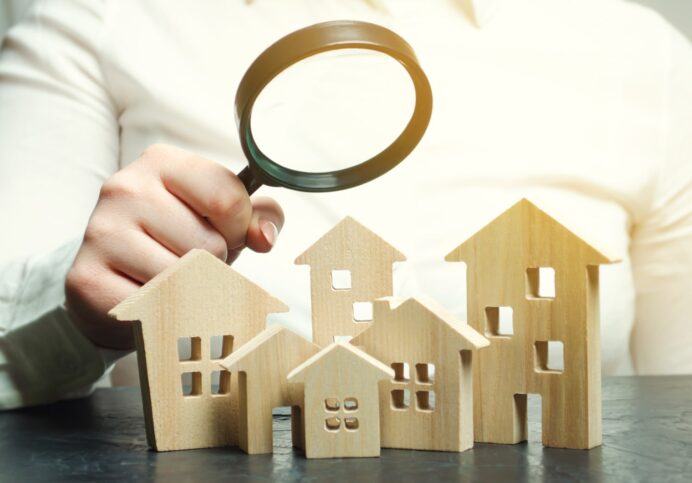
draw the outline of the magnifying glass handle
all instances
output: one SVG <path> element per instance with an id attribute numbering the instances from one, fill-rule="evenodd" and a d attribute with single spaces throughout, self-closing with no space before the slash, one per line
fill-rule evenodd
<path id="1" fill-rule="evenodd" d="M 252 195 L 262 184 L 252 173 L 249 167 L 245 167 L 237 176 L 241 180 L 247 191 L 249 195 Z"/>

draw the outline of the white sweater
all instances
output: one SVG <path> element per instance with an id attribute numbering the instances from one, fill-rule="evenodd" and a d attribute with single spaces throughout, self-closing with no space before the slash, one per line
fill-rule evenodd
<path id="1" fill-rule="evenodd" d="M 415 152 L 392 172 L 362 187 L 331 194 L 306 194 L 264 187 L 259 191 L 279 199 L 288 220 L 271 255 L 244 253 L 234 267 L 289 305 L 292 311 L 269 318 L 310 334 L 308 268 L 292 265 L 296 256 L 348 213 L 375 231 L 409 257 L 395 272 L 395 295 L 431 295 L 458 315 L 465 318 L 464 265 L 441 262 L 445 254 L 521 197 L 527 197 L 600 250 L 623 259 L 621 264 L 602 268 L 601 292 L 604 373 L 691 373 L 692 369 L 692 48 L 677 32 L 654 13 L 628 2 L 609 0 L 531 0 L 504 3 L 489 17 L 492 2 L 474 1 L 488 21 L 476 28 L 458 2 L 451 0 L 399 0 L 368 2 L 361 0 L 209 0 L 190 2 L 123 0 L 53 0 L 37 3 L 26 20 L 8 33 L 0 59 L 0 281 L 0 408 L 53 401 L 94 382 L 108 366 L 99 352 L 74 329 L 62 309 L 64 279 L 104 179 L 135 159 L 147 145 L 160 142 L 177 145 L 215 160 L 238 172 L 245 164 L 234 123 L 233 104 L 235 89 L 248 64 L 270 43 L 292 30 L 320 21 L 347 17 L 375 22 L 395 30 L 412 44 L 433 85 L 434 111 L 429 130 Z M 411 107 L 408 81 L 397 66 L 361 52 L 315 58 L 290 72 L 261 98 L 255 113 L 259 144 L 270 154 L 324 167 L 372 153 L 393 135 Z"/>

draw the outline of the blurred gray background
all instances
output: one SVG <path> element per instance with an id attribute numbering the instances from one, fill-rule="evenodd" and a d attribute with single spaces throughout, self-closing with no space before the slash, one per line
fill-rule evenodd
<path id="1" fill-rule="evenodd" d="M 681 31 L 692 41 L 692 0 L 628 0 L 637 3 L 647 6 L 656 10 Z M 7 28 L 20 19 L 33 0 L 0 0 L 0 37 L 3 35 Z"/>

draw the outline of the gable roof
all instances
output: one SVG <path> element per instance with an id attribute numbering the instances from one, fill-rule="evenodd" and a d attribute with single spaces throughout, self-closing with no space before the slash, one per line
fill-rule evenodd
<path id="1" fill-rule="evenodd" d="M 272 342 L 276 342 L 290 349 L 290 352 L 296 355 L 311 351 L 316 351 L 320 348 L 308 340 L 287 328 L 280 325 L 272 325 L 266 329 L 232 353 L 219 364 L 231 372 L 249 370 L 253 363 L 252 357 L 264 351 L 273 351 Z M 290 356 L 288 352 L 281 354 L 270 353 L 269 356 L 289 358 Z M 281 363 L 290 363 L 290 361 L 282 360 L 271 368 L 278 368 Z M 294 363 L 297 365 L 303 361 L 301 360 Z"/>
<path id="2" fill-rule="evenodd" d="M 281 301 L 273 297 L 263 289 L 240 274 L 207 251 L 199 249 L 192 249 L 168 268 L 161 272 L 144 285 L 136 292 L 121 302 L 109 311 L 109 316 L 121 320 L 139 320 L 144 306 L 154 298 L 164 287 L 169 281 L 182 280 L 186 275 L 191 274 L 200 275 L 192 277 L 195 287 L 204 286 L 204 284 L 217 284 L 219 279 L 228 281 L 235 285 L 240 285 L 256 297 L 263 300 L 263 304 L 266 309 L 266 313 L 283 312 L 288 311 L 288 307 Z M 204 291 L 197 289 L 194 293 L 204 293 Z"/>
<path id="3" fill-rule="evenodd" d="M 354 257 L 365 255 L 387 261 L 391 263 L 398 261 L 405 261 L 406 257 L 380 237 L 348 215 L 295 259 L 295 263 L 299 265 L 314 265 L 327 259 L 331 265 L 342 263 L 346 269 Z M 376 252 L 372 253 L 374 248 Z"/>
<path id="4" fill-rule="evenodd" d="M 489 345 L 489 341 L 469 325 L 454 315 L 432 298 L 421 296 L 406 299 L 394 298 L 385 298 L 379 299 L 374 302 L 375 315 L 373 324 L 351 340 L 353 345 L 363 345 L 364 340 L 375 334 L 381 334 L 385 336 L 381 340 L 392 340 L 401 336 L 411 338 L 410 330 L 401 330 L 402 319 L 395 314 L 401 314 L 412 311 L 423 310 L 434 316 L 432 321 L 444 329 L 445 337 L 455 337 L 458 341 L 459 350 L 469 350 L 478 349 Z M 434 334 L 438 332 L 431 330 L 429 326 L 419 323 L 420 317 L 409 317 L 405 322 L 417 323 L 420 330 L 426 334 Z"/>
<path id="5" fill-rule="evenodd" d="M 314 374 L 320 370 L 320 366 L 328 363 L 335 359 L 344 361 L 348 363 L 339 366 L 347 367 L 349 372 L 359 375 L 359 381 L 365 380 L 368 375 L 374 380 L 389 379 L 394 378 L 394 372 L 392 369 L 368 354 L 348 343 L 340 342 L 335 342 L 326 347 L 291 371 L 288 375 L 288 381 L 294 383 L 303 383 L 310 379 Z"/>
<path id="6" fill-rule="evenodd" d="M 482 243 L 487 237 L 494 238 L 499 228 L 516 226 L 518 218 L 519 225 L 533 231 L 546 227 L 556 233 L 564 235 L 580 246 L 584 255 L 584 262 L 588 264 L 608 264 L 618 262 L 617 258 L 608 256 L 599 251 L 527 199 L 523 198 L 498 216 L 453 250 L 445 257 L 445 261 L 467 261 L 472 255 L 475 243 Z"/>

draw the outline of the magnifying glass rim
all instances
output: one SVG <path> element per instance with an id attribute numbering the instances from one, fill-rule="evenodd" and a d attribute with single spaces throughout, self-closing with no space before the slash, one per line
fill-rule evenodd
<path id="1" fill-rule="evenodd" d="M 240 83 L 235 99 L 236 119 L 242 148 L 248 160 L 249 168 L 255 178 L 262 183 L 272 186 L 283 186 L 294 190 L 310 192 L 336 191 L 353 187 L 369 181 L 385 173 L 401 162 L 416 146 L 424 134 L 432 114 L 432 93 L 428 79 L 419 64 L 412 48 L 404 39 L 384 27 L 371 23 L 349 20 L 338 20 L 316 24 L 294 32 L 277 41 L 262 53 L 247 70 Z M 367 160 L 345 169 L 321 172 L 309 172 L 290 169 L 274 161 L 262 152 L 255 140 L 251 128 L 252 109 L 257 98 L 268 83 L 290 66 L 306 58 L 324 52 L 340 49 L 361 49 L 377 51 L 394 58 L 403 66 L 412 79 L 416 96 L 414 111 L 407 125 L 397 138 L 384 150 Z"/>

